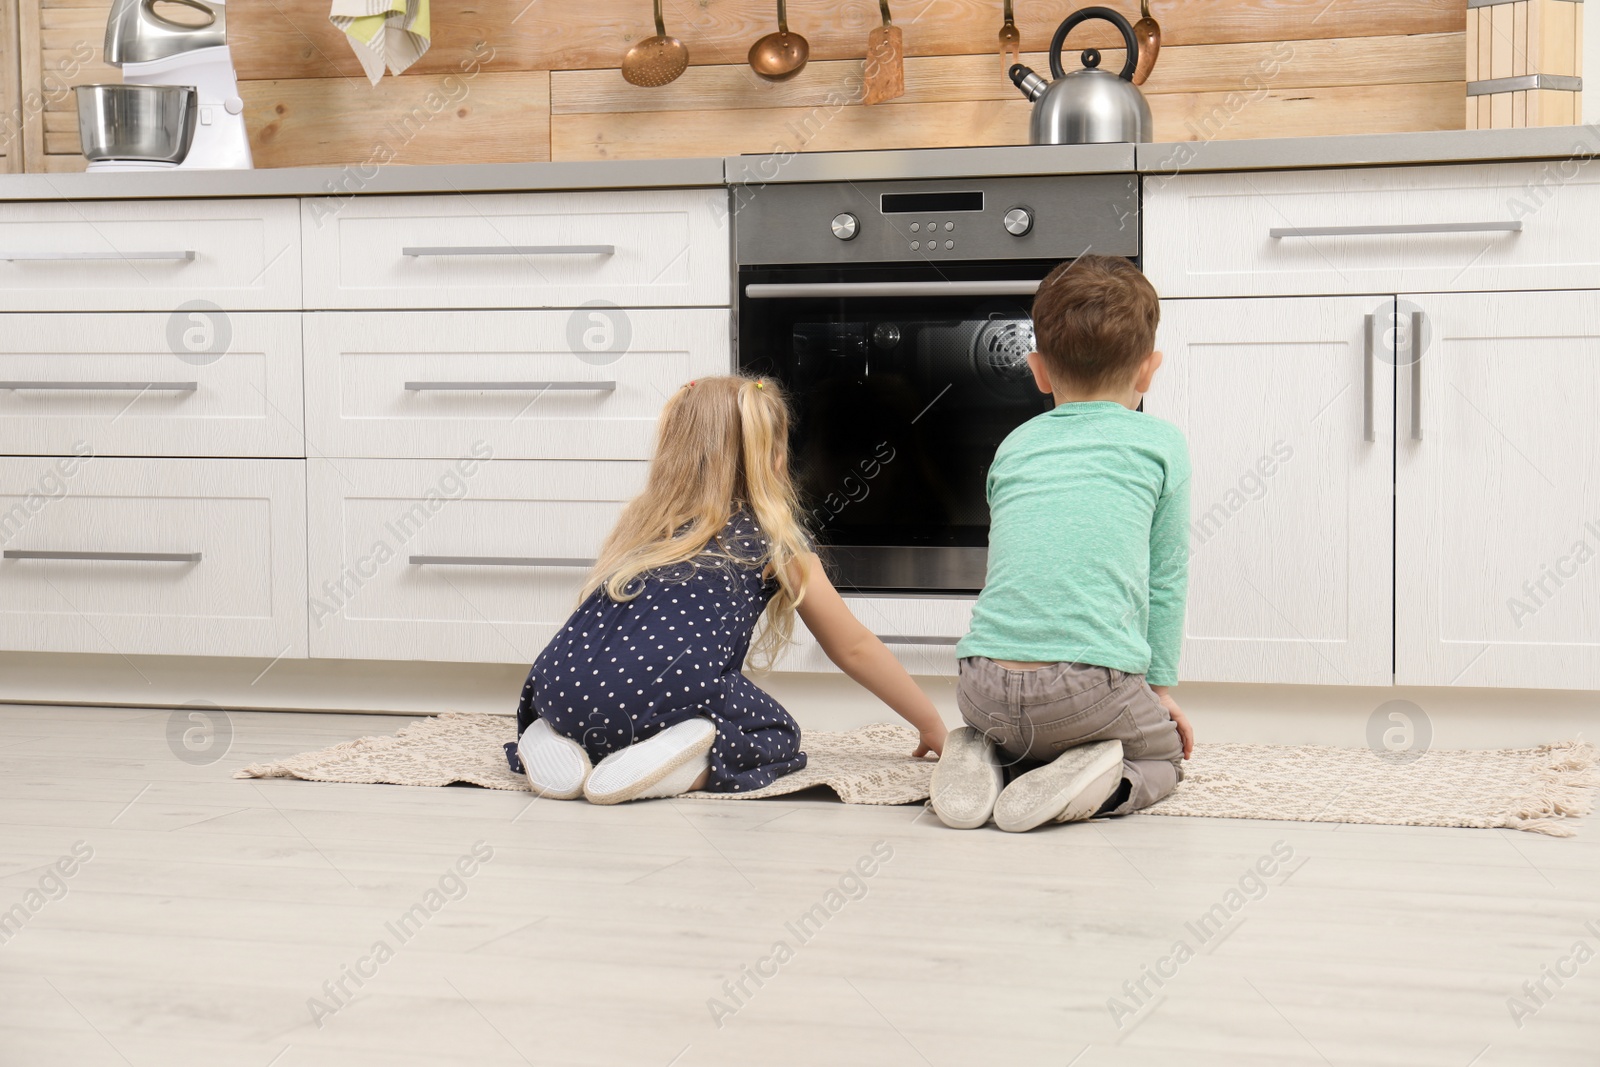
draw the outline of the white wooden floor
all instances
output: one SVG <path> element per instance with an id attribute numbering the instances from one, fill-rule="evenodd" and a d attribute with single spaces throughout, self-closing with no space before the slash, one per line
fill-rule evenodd
<path id="1" fill-rule="evenodd" d="M 1517 832 L 1363 827 L 1142 817 L 1014 835 L 946 830 L 920 808 L 854 808 L 823 800 L 722 803 L 660 800 L 610 809 L 463 787 L 436 790 L 231 779 L 239 765 L 398 727 L 404 720 L 367 716 L 235 713 L 229 753 L 208 767 L 182 762 L 168 749 L 168 712 L 0 706 L 0 913 L 22 903 L 26 921 L 0 937 L 0 1065 L 22 1065 L 569 1065 L 1162 1065 L 1474 1065 L 1600 1065 L 1600 956 L 1580 964 L 1570 955 L 1579 940 L 1600 954 L 1600 819 L 1566 841 Z M 28 894 L 78 841 L 94 851 L 53 898 Z M 493 856 L 446 895 L 427 895 L 476 842 Z M 1228 893 L 1275 846 L 1293 858 L 1249 895 Z M 835 895 L 843 871 L 892 849 L 855 896 Z M 389 927 L 416 903 L 440 905 L 403 942 Z M 1539 1005 L 1522 984 L 1577 966 Z M 1219 903 L 1226 923 L 1204 942 L 1190 925 Z M 1169 974 L 1147 999 L 1124 990 L 1149 969 Z M 817 904 L 827 916 L 803 941 L 789 926 Z M 759 967 L 771 975 L 736 997 L 723 988 Z M 393 958 L 364 963 L 381 940 Z M 1509 997 L 1536 1011 L 1513 1020 Z M 1181 940 L 1194 954 L 1180 963 L 1170 955 Z M 350 998 L 324 991 L 343 976 Z"/>

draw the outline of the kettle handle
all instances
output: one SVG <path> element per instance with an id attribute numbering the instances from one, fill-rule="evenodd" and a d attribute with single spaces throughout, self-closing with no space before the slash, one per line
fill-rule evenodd
<path id="1" fill-rule="evenodd" d="M 1120 30 L 1126 44 L 1126 61 L 1118 77 L 1131 83 L 1138 60 L 1138 43 L 1131 25 L 1123 15 L 1113 9 L 1100 6 L 1092 6 L 1075 11 L 1062 22 L 1053 36 L 1049 51 L 1050 70 L 1054 79 L 1065 76 L 1061 61 L 1061 52 L 1065 40 L 1070 31 L 1084 21 L 1099 19 L 1110 22 Z"/>

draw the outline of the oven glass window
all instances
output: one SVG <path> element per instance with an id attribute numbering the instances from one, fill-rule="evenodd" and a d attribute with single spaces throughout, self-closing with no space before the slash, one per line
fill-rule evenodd
<path id="1" fill-rule="evenodd" d="M 983 550 L 987 545 L 986 477 L 998 444 L 1019 424 L 1050 409 L 1050 399 L 1036 388 L 1025 357 L 1034 348 L 1028 297 L 746 298 L 741 305 L 741 362 L 746 372 L 770 374 L 786 385 L 794 411 L 790 458 L 811 529 L 832 561 L 858 556 L 883 559 L 887 550 L 939 560 L 941 550 Z M 975 589 L 982 584 L 982 552 L 964 578 L 928 576 L 902 581 L 873 577 L 873 573 L 834 575 L 846 587 Z"/>

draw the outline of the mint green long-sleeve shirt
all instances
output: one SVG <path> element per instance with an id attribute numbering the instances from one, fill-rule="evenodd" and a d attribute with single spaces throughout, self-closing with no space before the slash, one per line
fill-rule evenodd
<path id="1" fill-rule="evenodd" d="M 1146 676 L 1152 685 L 1176 684 L 1187 583 L 1190 467 L 1186 441 L 1174 425 L 1109 401 L 1064 403 L 1016 428 L 998 448 L 986 482 L 991 519 L 987 580 L 974 608 L 970 631 L 957 647 L 957 655 L 1032 662 L 1081 662 Z"/>

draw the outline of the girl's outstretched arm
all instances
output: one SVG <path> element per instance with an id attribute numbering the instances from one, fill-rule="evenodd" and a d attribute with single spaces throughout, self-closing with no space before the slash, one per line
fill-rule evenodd
<path id="1" fill-rule="evenodd" d="M 877 697 L 918 730 L 920 741 L 915 756 L 941 753 L 947 730 L 935 706 L 881 641 L 856 619 L 827 577 L 816 554 L 809 553 L 796 559 L 795 566 L 806 568 L 808 577 L 805 594 L 797 612 L 831 662 Z"/>

